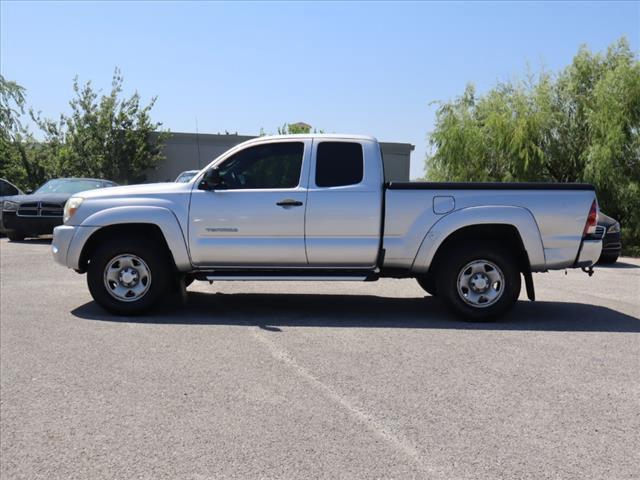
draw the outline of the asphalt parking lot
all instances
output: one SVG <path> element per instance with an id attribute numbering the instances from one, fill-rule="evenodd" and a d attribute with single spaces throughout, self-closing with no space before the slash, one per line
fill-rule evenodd
<path id="1" fill-rule="evenodd" d="M 615 267 L 599 268 L 591 279 L 578 270 L 535 275 L 538 302 L 521 301 L 509 317 L 497 323 L 476 325 L 457 321 L 411 280 L 386 280 L 375 283 L 228 283 L 192 285 L 186 306 L 167 306 L 152 317 L 120 318 L 108 315 L 92 302 L 83 277 L 52 262 L 47 241 L 8 242 L 0 239 L 0 477 L 4 479 L 207 478 L 536 478 L 614 479 L 637 478 L 640 467 L 640 260 L 624 258 Z"/>

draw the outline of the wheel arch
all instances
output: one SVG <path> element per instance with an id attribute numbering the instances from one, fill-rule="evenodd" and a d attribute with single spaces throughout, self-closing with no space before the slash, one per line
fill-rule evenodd
<path id="1" fill-rule="evenodd" d="M 99 245 L 111 238 L 127 236 L 134 236 L 144 238 L 150 242 L 157 244 L 161 244 L 162 248 L 170 255 L 171 261 L 175 266 L 175 260 L 168 246 L 165 238 L 161 230 L 157 225 L 148 223 L 129 223 L 125 224 L 117 224 L 105 226 L 98 229 L 88 237 L 81 249 L 78 261 L 78 270 L 85 271 L 93 253 Z"/>
<path id="2" fill-rule="evenodd" d="M 86 266 L 92 252 L 98 244 L 113 235 L 141 235 L 151 242 L 160 242 L 166 249 L 178 271 L 188 271 L 192 268 L 184 235 L 179 223 L 174 214 L 167 209 L 158 207 L 118 207 L 111 209 L 100 211 L 86 219 L 78 229 L 88 233 L 84 235 L 76 235 L 68 253 L 68 260 L 70 264 L 75 264 L 80 271 L 86 270 Z"/>
<path id="3" fill-rule="evenodd" d="M 442 260 L 447 249 L 464 241 L 483 240 L 496 241 L 508 248 L 513 250 L 517 256 L 520 270 L 526 274 L 544 268 L 545 262 L 544 251 L 539 229 L 531 212 L 521 207 L 471 207 L 457 211 L 445 216 L 435 223 L 425 236 L 414 260 L 412 268 L 414 272 L 423 274 L 433 272 Z"/>

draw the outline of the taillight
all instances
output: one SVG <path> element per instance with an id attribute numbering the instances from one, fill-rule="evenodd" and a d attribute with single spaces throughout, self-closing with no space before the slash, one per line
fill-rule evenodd
<path id="1" fill-rule="evenodd" d="M 592 203 L 586 222 L 583 233 L 583 238 L 595 234 L 598 220 L 598 209 L 596 199 Z"/>

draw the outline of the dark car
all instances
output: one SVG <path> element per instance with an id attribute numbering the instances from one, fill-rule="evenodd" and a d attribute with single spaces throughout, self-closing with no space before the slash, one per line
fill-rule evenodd
<path id="1" fill-rule="evenodd" d="M 601 255 L 599 259 L 599 263 L 609 264 L 616 262 L 621 252 L 621 238 L 620 225 L 618 221 L 600 212 L 598 223 L 598 227 L 602 227 L 604 230 L 603 247 Z"/>
<path id="2" fill-rule="evenodd" d="M 5 179 L 0 177 L 0 235 L 4 235 L 4 229 L 2 221 L 2 204 L 5 197 L 19 195 L 23 193 L 20 189 Z"/>
<path id="3" fill-rule="evenodd" d="M 61 178 L 48 181 L 32 194 L 24 195 L 17 195 L 5 198 L 2 204 L 2 219 L 5 232 L 11 241 L 17 241 L 29 237 L 52 233 L 54 227 L 63 224 L 63 214 L 65 203 L 73 194 L 83 191 L 116 186 L 116 183 L 101 179 L 73 178 Z"/>

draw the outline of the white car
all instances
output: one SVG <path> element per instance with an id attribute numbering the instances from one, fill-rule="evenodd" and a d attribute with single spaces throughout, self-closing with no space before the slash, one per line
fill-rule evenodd
<path id="1" fill-rule="evenodd" d="M 180 183 L 186 183 L 190 181 L 198 172 L 199 174 L 199 170 L 188 170 L 179 174 L 175 181 L 175 182 Z"/>

